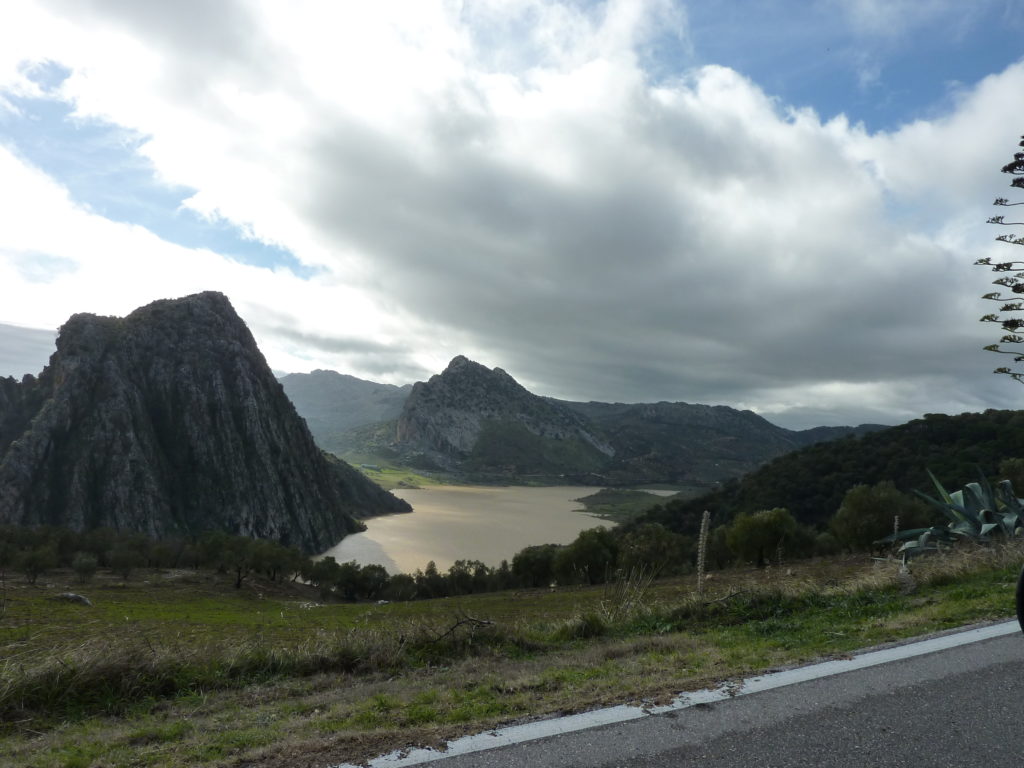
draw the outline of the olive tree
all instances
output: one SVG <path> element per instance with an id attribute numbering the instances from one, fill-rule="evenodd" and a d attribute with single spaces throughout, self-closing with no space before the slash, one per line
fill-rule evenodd
<path id="1" fill-rule="evenodd" d="M 793 541 L 797 534 L 798 526 L 791 513 L 786 508 L 775 508 L 768 510 L 761 510 L 752 514 L 746 513 L 740 514 L 727 529 L 726 540 L 729 549 L 742 561 L 753 561 L 760 568 L 765 566 L 772 553 L 782 547 L 784 543 Z"/>
<path id="2" fill-rule="evenodd" d="M 830 521 L 829 528 L 839 543 L 853 551 L 870 549 L 876 541 L 894 532 L 894 522 L 897 517 L 901 529 L 912 529 L 926 526 L 932 523 L 932 516 L 924 503 L 899 491 L 891 481 L 884 481 L 872 486 L 857 484 L 847 491 L 839 509 Z"/>

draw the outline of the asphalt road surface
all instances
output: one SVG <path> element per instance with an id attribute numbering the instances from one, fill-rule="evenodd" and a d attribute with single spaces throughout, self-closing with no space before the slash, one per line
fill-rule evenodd
<path id="1" fill-rule="evenodd" d="M 696 766 L 703 768 L 750 768 L 911 766 L 915 768 L 1024 768 L 1024 637 L 1015 633 L 951 649 L 634 720 L 466 755 L 450 757 L 428 763 L 439 768 L 538 768 L 571 766 L 575 768 L 652 768 Z"/>

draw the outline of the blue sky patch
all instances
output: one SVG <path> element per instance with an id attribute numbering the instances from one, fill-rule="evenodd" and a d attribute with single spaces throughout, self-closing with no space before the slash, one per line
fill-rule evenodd
<path id="1" fill-rule="evenodd" d="M 239 228 L 223 220 L 207 220 L 180 204 L 195 192 L 187 187 L 171 186 L 158 180 L 148 159 L 137 152 L 146 137 L 120 127 L 94 120 L 75 118 L 71 105 L 56 98 L 56 89 L 69 73 L 65 68 L 50 64 L 34 68 L 29 77 L 42 87 L 47 96 L 41 98 L 5 97 L 19 112 L 0 111 L 0 140 L 16 153 L 66 187 L 73 201 L 110 220 L 142 226 L 167 241 L 189 248 L 205 248 L 242 263 L 265 268 L 287 268 L 305 280 L 316 273 L 316 269 L 303 265 L 287 250 L 245 237 Z"/>

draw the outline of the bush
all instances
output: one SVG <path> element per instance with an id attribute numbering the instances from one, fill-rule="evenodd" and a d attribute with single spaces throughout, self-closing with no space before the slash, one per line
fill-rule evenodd
<path id="1" fill-rule="evenodd" d="M 20 553 L 16 558 L 16 568 L 23 573 L 30 584 L 35 584 L 39 576 L 44 574 L 49 570 L 57 567 L 58 561 L 56 549 L 51 544 L 34 548 Z"/>
<path id="2" fill-rule="evenodd" d="M 90 552 L 84 552 L 80 551 L 75 554 L 72 560 L 71 565 L 80 583 L 87 583 L 94 575 L 98 566 L 98 560 L 97 556 Z"/>
<path id="3" fill-rule="evenodd" d="M 876 541 L 894 532 L 894 520 L 898 515 L 900 530 L 913 529 L 930 525 L 932 516 L 923 502 L 901 492 L 888 480 L 872 486 L 860 484 L 849 489 L 843 499 L 841 506 L 829 523 L 829 529 L 842 546 L 854 551 L 870 549 Z"/>
<path id="4" fill-rule="evenodd" d="M 726 541 L 730 550 L 740 559 L 746 561 L 754 561 L 759 568 L 765 566 L 772 555 L 787 542 L 791 543 L 796 539 L 798 532 L 797 522 L 786 508 L 775 508 L 768 510 L 763 510 L 750 514 L 742 514 L 735 519 L 726 532 Z"/>
<path id="5" fill-rule="evenodd" d="M 128 544 L 117 544 L 108 554 L 106 558 L 112 571 L 127 581 L 133 570 L 145 564 L 144 555 L 136 548 Z"/>

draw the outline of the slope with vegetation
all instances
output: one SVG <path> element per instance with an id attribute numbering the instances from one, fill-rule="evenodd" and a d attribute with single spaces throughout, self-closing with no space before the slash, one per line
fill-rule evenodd
<path id="1" fill-rule="evenodd" d="M 410 602 L 336 602 L 313 587 L 252 573 L 237 589 L 235 573 L 218 574 L 215 566 L 181 569 L 140 567 L 127 575 L 102 568 L 82 581 L 72 570 L 52 571 L 34 586 L 7 572 L 0 619 L 0 739 L 0 766 L 209 766 L 230 764 L 264 768 L 353 762 L 414 744 L 429 744 L 517 720 L 624 702 L 648 702 L 770 669 L 927 632 L 1008 616 L 1019 549 L 988 548 L 919 561 L 908 577 L 858 558 L 790 564 L 790 572 L 721 571 L 698 599 L 693 579 L 652 582 L 638 574 L 605 586 L 531 590 Z M 70 590 L 87 597 L 91 605 L 59 597 Z"/>
<path id="2" fill-rule="evenodd" d="M 932 488 L 928 470 L 951 484 L 976 479 L 979 469 L 988 476 L 995 475 L 1006 458 L 1024 456 L 1024 412 L 987 410 L 983 413 L 967 413 L 955 416 L 931 414 L 905 424 L 858 437 L 848 437 L 811 446 L 774 459 L 762 467 L 712 493 L 691 501 L 674 503 L 653 511 L 639 521 L 658 522 L 673 530 L 689 530 L 704 509 L 710 510 L 716 522 L 726 523 L 740 513 L 785 506 L 801 524 L 823 527 L 840 507 L 847 492 L 855 486 L 889 481 L 902 493 Z"/>

